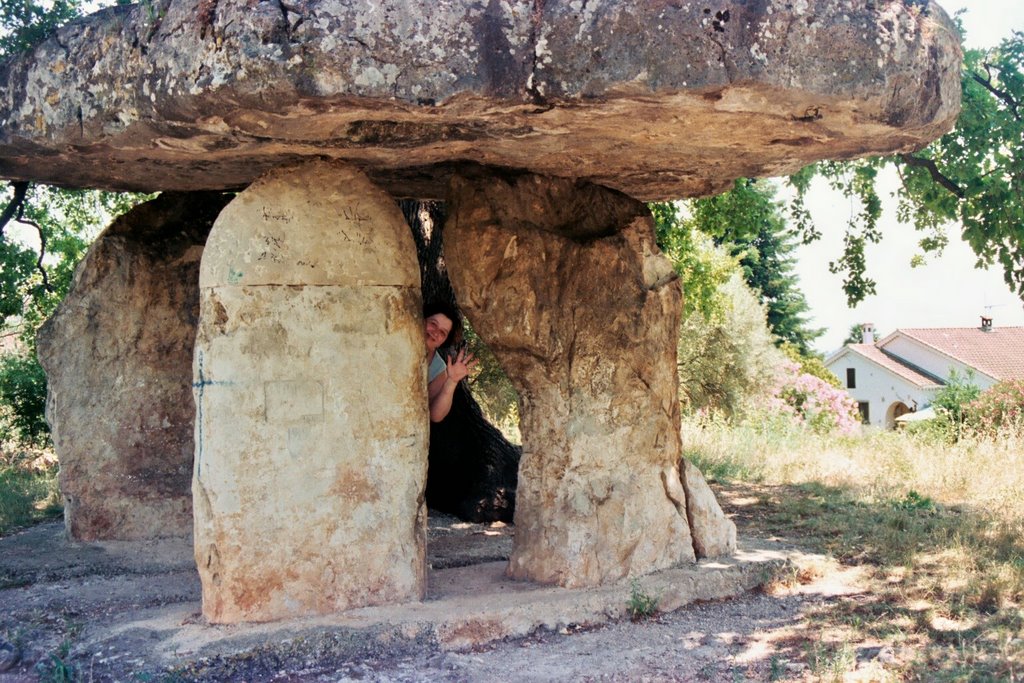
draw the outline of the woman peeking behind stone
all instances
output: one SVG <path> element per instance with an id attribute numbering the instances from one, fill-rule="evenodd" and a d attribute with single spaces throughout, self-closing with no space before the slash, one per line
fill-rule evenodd
<path id="1" fill-rule="evenodd" d="M 426 357 L 429 363 L 428 380 L 429 414 L 431 422 L 441 422 L 450 411 L 455 390 L 459 382 L 467 376 L 476 362 L 475 358 L 461 346 L 462 329 L 460 316 L 450 307 L 440 302 L 424 306 L 424 315 L 426 346 Z"/>

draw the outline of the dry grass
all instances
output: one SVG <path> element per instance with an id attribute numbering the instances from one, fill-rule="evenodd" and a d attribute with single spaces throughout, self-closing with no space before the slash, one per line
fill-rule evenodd
<path id="1" fill-rule="evenodd" d="M 966 438 L 955 444 L 946 443 L 928 434 L 917 435 L 887 431 L 869 430 L 860 436 L 846 437 L 822 436 L 803 431 L 778 429 L 776 425 L 746 425 L 731 427 L 719 424 L 686 423 L 683 431 L 684 449 L 715 471 L 730 477 L 775 484 L 796 484 L 808 482 L 855 489 L 863 495 L 890 498 L 915 491 L 939 503 L 962 504 L 995 507 L 1009 504 L 1013 509 L 1005 511 L 1019 518 L 1024 512 L 1024 434 L 1005 434 L 998 438 Z"/>
<path id="2" fill-rule="evenodd" d="M 842 599 L 811 614 L 812 632 L 829 635 L 827 642 L 806 642 L 807 662 L 821 680 L 854 679 L 848 646 L 878 643 L 895 654 L 884 669 L 890 680 L 1017 681 L 1024 673 L 1024 470 L 1024 434 L 1005 434 L 997 438 L 968 438 L 951 445 L 932 436 L 872 431 L 853 438 L 826 437 L 760 425 L 733 426 L 687 423 L 683 431 L 685 453 L 711 478 L 724 484 L 722 499 L 744 532 L 787 537 L 816 552 L 828 553 L 843 565 L 861 567 L 867 591 L 856 599 Z"/>

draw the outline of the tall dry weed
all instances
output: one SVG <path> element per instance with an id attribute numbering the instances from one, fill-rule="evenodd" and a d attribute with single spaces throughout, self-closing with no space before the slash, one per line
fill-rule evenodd
<path id="1" fill-rule="evenodd" d="M 868 429 L 854 436 L 824 435 L 803 429 L 796 429 L 782 421 L 767 418 L 734 424 L 714 420 L 691 418 L 683 421 L 682 436 L 685 453 L 709 470 L 712 476 L 752 480 L 770 484 L 798 484 L 812 482 L 853 490 L 872 498 L 897 499 L 912 490 L 947 505 L 967 505 L 996 512 L 1008 519 L 1024 516 L 1024 431 L 1004 431 L 993 436 L 969 435 L 952 444 L 929 435 Z"/>

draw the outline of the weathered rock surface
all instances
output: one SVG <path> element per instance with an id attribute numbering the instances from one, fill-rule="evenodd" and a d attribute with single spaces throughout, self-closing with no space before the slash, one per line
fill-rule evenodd
<path id="1" fill-rule="evenodd" d="M 512 577 L 572 587 L 599 584 L 695 559 L 679 477 L 679 411 L 674 346 L 680 317 L 680 288 L 671 264 L 656 248 L 651 216 L 642 204 L 616 192 L 533 175 L 506 178 L 482 175 L 453 178 L 446 231 L 446 262 L 461 305 L 519 391 L 523 447 L 515 515 L 516 533 L 508 570 Z"/>
<path id="2" fill-rule="evenodd" d="M 692 463 L 683 458 L 680 462 L 681 483 L 685 492 L 686 508 L 696 554 L 698 558 L 718 557 L 732 555 L 736 550 L 736 526 L 725 514 L 702 474 Z"/>
<path id="3" fill-rule="evenodd" d="M 118 539 L 125 540 L 188 535 L 192 528 L 191 482 L 194 410 L 190 387 L 192 354 L 199 308 L 199 262 L 210 227 L 229 197 L 219 193 L 162 194 L 114 221 L 96 240 L 77 270 L 71 291 L 39 333 L 38 350 L 48 381 L 47 416 L 61 467 L 60 478 L 68 533 L 76 540 Z"/>
<path id="4" fill-rule="evenodd" d="M 919 148 L 952 126 L 959 109 L 959 38 L 940 6 L 930 0 L 775 0 L 667 3 L 618 0 L 526 0 L 446 3 L 387 0 L 367 4 L 322 0 L 158 0 L 111 9 L 67 26 L 33 52 L 0 66 L 0 177 L 82 186 L 143 190 L 241 188 L 284 161 L 329 156 L 357 164 L 396 196 L 441 197 L 452 169 L 465 161 L 591 181 L 646 200 L 712 193 L 737 177 L 786 174 L 811 161 Z"/>
<path id="5" fill-rule="evenodd" d="M 338 611 L 358 606 L 420 599 L 425 588 L 425 508 L 423 498 L 427 461 L 426 371 L 417 261 L 409 230 L 395 202 L 357 171 L 342 165 L 316 162 L 292 169 L 283 169 L 256 182 L 227 205 L 212 229 L 200 269 L 201 315 L 195 350 L 196 452 L 193 485 L 195 512 L 195 552 L 203 588 L 203 614 L 213 622 L 259 621 Z"/>

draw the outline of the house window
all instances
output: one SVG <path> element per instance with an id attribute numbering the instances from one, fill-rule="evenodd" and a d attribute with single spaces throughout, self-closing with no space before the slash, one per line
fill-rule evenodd
<path id="1" fill-rule="evenodd" d="M 856 388 L 856 372 L 854 368 L 846 368 L 846 384 L 847 388 Z"/>
<path id="2" fill-rule="evenodd" d="M 858 409 L 861 415 L 862 423 L 869 424 L 870 420 L 869 411 L 869 402 L 863 401 L 858 403 Z"/>

